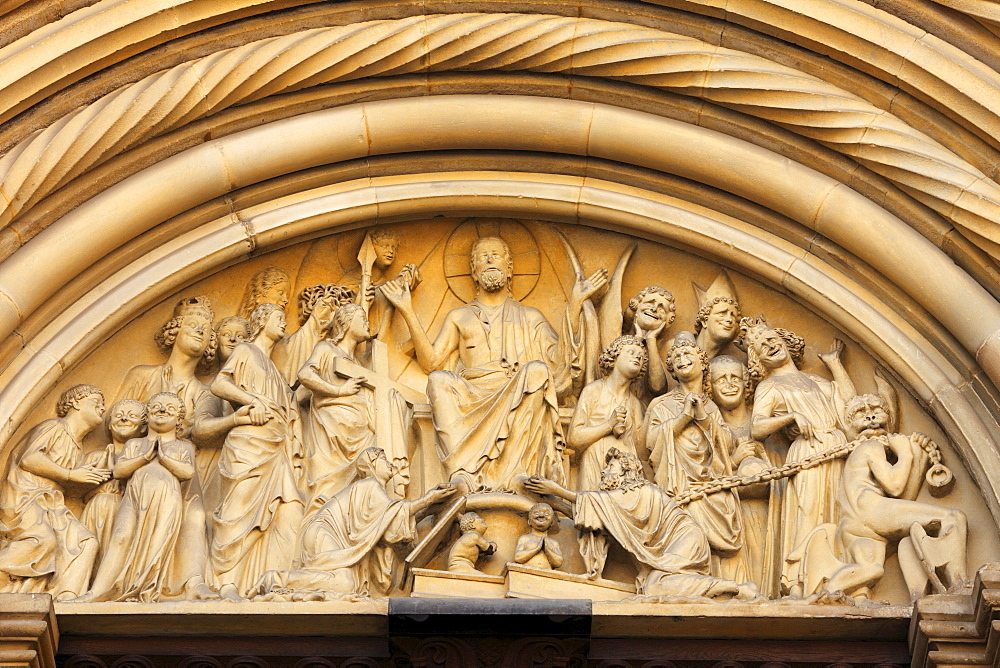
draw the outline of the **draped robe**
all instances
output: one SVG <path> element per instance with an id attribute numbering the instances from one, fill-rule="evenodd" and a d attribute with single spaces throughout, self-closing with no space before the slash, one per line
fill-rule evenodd
<path id="1" fill-rule="evenodd" d="M 355 482 L 329 500 L 306 524 L 301 537 L 301 545 L 291 571 L 272 571 L 265 574 L 253 589 L 253 593 L 262 594 L 281 589 L 301 591 L 327 591 L 377 596 L 386 595 L 392 587 L 392 574 L 395 562 L 394 544 L 413 542 L 417 535 L 412 501 L 390 499 L 383 484 L 374 478 L 365 478 Z"/>
<path id="2" fill-rule="evenodd" d="M 57 465 L 69 469 L 78 468 L 83 446 L 70 435 L 62 419 L 49 419 L 34 427 L 19 444 L 11 460 L 7 479 L 0 492 L 0 528 L 6 540 L 0 542 L 0 571 L 22 579 L 3 589 L 7 591 L 26 593 L 49 592 L 55 597 L 74 597 L 85 593 L 98 549 L 96 537 L 73 514 L 65 504 L 63 489 L 57 481 L 29 472 L 21 467 L 21 461 L 36 453 L 42 453 Z"/>
<path id="3" fill-rule="evenodd" d="M 840 427 L 840 421 L 834 402 L 836 388 L 834 383 L 817 375 L 800 372 L 771 376 L 761 381 L 756 390 L 753 413 L 754 418 L 784 415 L 793 412 L 802 413 L 812 427 L 813 434 L 808 438 L 801 436 L 794 427 L 787 430 L 794 439 L 788 449 L 785 462 L 793 463 L 845 443 L 847 439 Z M 801 579 L 799 560 L 788 560 L 815 527 L 825 523 L 836 523 L 840 520 L 836 502 L 844 461 L 837 459 L 800 472 L 789 480 L 782 504 L 782 587 L 787 591 Z"/>
<path id="4" fill-rule="evenodd" d="M 587 385 L 581 393 L 572 420 L 573 426 L 593 426 L 607 421 L 614 413 L 617 406 L 622 405 L 627 409 L 626 430 L 621 439 L 611 434 L 605 435 L 587 447 L 580 459 L 577 488 L 581 490 L 596 490 L 600 488 L 601 472 L 606 464 L 605 459 L 608 452 L 612 447 L 629 454 L 638 455 L 636 444 L 636 432 L 641 427 L 643 419 L 643 405 L 639 398 L 631 391 L 627 390 L 624 398 L 620 399 L 614 395 L 605 377 Z"/>
<path id="5" fill-rule="evenodd" d="M 579 346 L 574 345 L 570 332 L 563 332 L 569 344 L 561 348 L 559 337 L 540 311 L 508 298 L 501 306 L 489 307 L 475 301 L 455 309 L 459 317 L 479 324 L 488 353 L 477 357 L 490 360 L 478 367 L 462 368 L 457 372 L 439 370 L 431 373 L 428 380 L 428 394 L 438 438 L 439 454 L 450 477 L 466 478 L 472 489 L 512 489 L 514 477 L 538 474 L 561 482 L 565 478 L 562 460 L 563 439 L 559 422 L 557 390 L 569 384 L 572 363 L 579 355 Z M 469 346 L 471 341 L 461 341 L 458 346 Z"/>
<path id="6" fill-rule="evenodd" d="M 677 495 L 697 484 L 733 474 L 729 455 L 733 445 L 733 438 L 713 401 L 704 402 L 706 417 L 701 420 L 691 419 L 678 435 L 674 436 L 674 423 L 684 417 L 685 392 L 676 388 L 651 402 L 646 415 L 646 440 L 656 483 L 670 494 Z M 687 505 L 687 510 L 706 533 L 713 552 L 713 573 L 726 579 L 744 582 L 749 579 L 749 569 L 743 551 L 743 519 L 738 494 L 731 490 L 725 490 L 694 500 Z"/>
<path id="7" fill-rule="evenodd" d="M 156 602 L 165 593 L 180 593 L 190 574 L 183 563 L 185 556 L 179 538 L 185 515 L 185 498 L 183 484 L 159 461 L 162 455 L 190 465 L 195 472 L 195 448 L 190 442 L 182 441 L 156 442 L 157 456 L 134 472 L 129 479 L 115 519 L 106 552 L 95 577 L 95 587 L 101 581 L 110 579 L 104 591 L 94 591 L 95 601 L 109 601 L 135 599 L 144 602 Z M 132 459 L 138 456 L 157 440 L 155 436 L 128 440 L 118 459 Z"/>
<path id="8" fill-rule="evenodd" d="M 652 484 L 646 483 L 628 490 L 592 491 L 579 492 L 574 505 L 574 522 L 581 535 L 581 543 L 591 543 L 584 552 L 586 565 L 591 576 L 600 576 L 607 555 L 606 534 L 612 537 L 637 560 L 640 568 L 636 583 L 639 594 L 659 595 L 705 596 L 710 594 L 720 580 L 709 575 L 710 547 L 705 534 L 687 511 L 677 506 L 663 490 Z"/>
<path id="9" fill-rule="evenodd" d="M 297 408 L 289 386 L 266 354 L 254 343 L 240 343 L 219 373 L 228 376 L 241 389 L 261 398 L 272 416 L 264 425 L 242 425 L 235 427 L 228 433 L 219 462 L 222 501 L 213 516 L 214 530 L 211 548 L 211 557 L 217 585 L 234 584 L 241 594 L 249 590 L 265 571 L 289 567 L 292 558 L 296 537 L 304 510 L 304 502 L 298 489 L 289 452 L 293 450 L 288 443 L 296 439 Z"/>

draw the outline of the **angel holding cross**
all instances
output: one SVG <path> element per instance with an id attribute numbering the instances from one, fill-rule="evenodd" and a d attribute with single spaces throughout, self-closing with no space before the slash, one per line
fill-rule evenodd
<path id="1" fill-rule="evenodd" d="M 299 382 L 311 392 L 310 408 L 302 431 L 308 462 L 307 477 L 311 498 L 307 516 L 356 479 L 355 458 L 366 449 L 378 445 L 384 448 L 396 470 L 389 487 L 390 492 L 403 497 L 408 479 L 407 453 L 405 446 L 407 407 L 402 395 L 396 390 L 385 369 L 381 369 L 385 360 L 384 344 L 372 340 L 374 369 L 367 369 L 359 361 L 360 347 L 372 339 L 367 315 L 362 304 L 347 304 L 338 308 L 334 314 L 325 340 L 319 342 L 298 374 Z"/>

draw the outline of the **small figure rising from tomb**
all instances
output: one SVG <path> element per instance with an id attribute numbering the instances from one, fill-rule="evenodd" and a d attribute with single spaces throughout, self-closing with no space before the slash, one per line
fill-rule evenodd
<path id="1" fill-rule="evenodd" d="M 560 546 L 553 536 L 559 529 L 558 519 L 552 506 L 541 501 L 530 508 L 527 517 L 529 532 L 519 537 L 515 548 L 514 561 L 519 564 L 546 570 L 558 569 L 562 564 L 564 560 Z"/>
<path id="2" fill-rule="evenodd" d="M 541 312 L 514 299 L 509 289 L 513 275 L 513 260 L 507 243 L 499 237 L 481 237 L 473 244 L 470 254 L 471 273 L 477 288 L 476 299 L 449 312 L 433 344 L 417 318 L 408 287 L 396 281 L 385 284 L 381 290 L 407 323 L 420 367 L 429 374 L 427 390 L 439 443 L 439 453 L 450 478 L 466 490 L 515 490 L 526 476 L 537 474 L 563 481 L 565 475 L 562 460 L 563 438 L 559 422 L 558 397 L 572 388 L 573 374 L 581 369 L 581 314 L 585 303 L 607 284 L 607 272 L 601 269 L 588 278 L 577 276 L 564 321 L 563 336 L 559 336 Z M 455 370 L 444 370 L 454 356 L 459 360 Z"/>
<path id="3" fill-rule="evenodd" d="M 480 557 L 495 554 L 497 547 L 496 543 L 486 540 L 484 536 L 488 529 L 488 525 L 483 518 L 474 512 L 466 512 L 458 520 L 461 535 L 451 549 L 448 556 L 448 572 L 483 575 L 482 571 L 476 569 L 476 564 Z"/>
<path id="4" fill-rule="evenodd" d="M 0 526 L 4 531 L 0 552 L 0 592 L 19 593 L 50 593 L 56 601 L 76 598 L 86 590 L 99 549 L 97 538 L 65 505 L 64 486 L 68 483 L 95 487 L 111 478 L 111 470 L 80 463 L 84 437 L 103 422 L 104 400 L 102 391 L 92 385 L 77 385 L 62 393 L 56 407 L 57 418 L 46 420 L 31 429 L 14 450 L 6 480 L 0 489 Z"/>

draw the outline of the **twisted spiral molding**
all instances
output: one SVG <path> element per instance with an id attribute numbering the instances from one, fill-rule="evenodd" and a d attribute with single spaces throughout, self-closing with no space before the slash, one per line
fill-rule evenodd
<path id="1" fill-rule="evenodd" d="M 613 79 L 696 97 L 766 120 L 851 157 L 891 181 L 950 220 L 990 240 L 1000 240 L 995 227 L 1000 218 L 1000 187 L 969 163 L 889 113 L 822 80 L 763 58 L 646 27 L 581 18 L 515 14 L 450 14 L 375 21 L 314 29 L 253 42 L 179 65 L 122 88 L 66 116 L 12 148 L 0 160 L 0 193 L 7 204 L 0 214 L 0 226 L 7 225 L 34 204 L 96 166 L 147 141 L 230 107 L 323 84 L 373 77 L 449 71 L 526 71 Z"/>

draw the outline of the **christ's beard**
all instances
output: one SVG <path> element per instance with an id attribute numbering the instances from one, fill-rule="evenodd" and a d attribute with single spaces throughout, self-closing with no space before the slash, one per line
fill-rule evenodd
<path id="1" fill-rule="evenodd" d="M 482 289 L 489 293 L 494 293 L 503 289 L 506 285 L 506 277 L 503 272 L 497 271 L 487 271 L 480 274 L 479 279 L 479 284 Z"/>
<path id="2" fill-rule="evenodd" d="M 609 475 L 602 475 L 600 486 L 600 491 L 612 491 L 621 487 L 624 479 L 624 475 L 607 476 Z"/>

